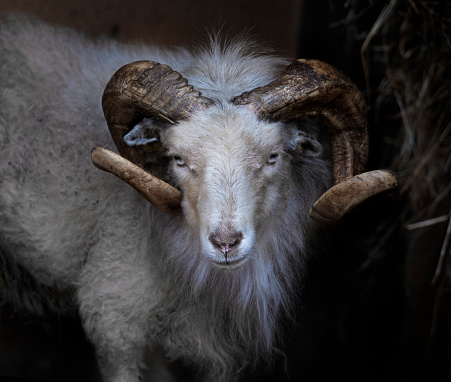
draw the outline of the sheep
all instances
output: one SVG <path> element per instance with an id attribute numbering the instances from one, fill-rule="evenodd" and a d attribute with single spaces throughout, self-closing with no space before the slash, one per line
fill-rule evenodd
<path id="1" fill-rule="evenodd" d="M 207 45 L 193 50 L 122 44 L 106 39 L 91 41 L 68 29 L 56 28 L 34 20 L 7 17 L 0 26 L 0 228 L 1 275 L 5 283 L 1 291 L 2 300 L 14 306 L 42 315 L 51 310 L 66 314 L 73 312 L 80 314 L 86 335 L 93 342 L 103 380 L 112 382 L 141 380 L 145 349 L 157 343 L 163 346 L 166 356 L 195 366 L 206 380 L 225 381 L 238 379 L 240 370 L 251 369 L 265 361 L 270 362 L 280 342 L 280 322 L 292 315 L 297 294 L 303 283 L 306 257 L 312 252 L 320 231 L 319 224 L 309 217 L 309 209 L 318 221 L 335 221 L 355 205 L 361 191 L 366 197 L 394 185 L 392 174 L 384 173 L 382 182 L 364 174 L 367 140 L 363 97 L 348 78 L 326 64 L 311 60 L 290 61 L 275 55 L 258 44 L 242 37 L 223 42 L 212 37 Z"/>

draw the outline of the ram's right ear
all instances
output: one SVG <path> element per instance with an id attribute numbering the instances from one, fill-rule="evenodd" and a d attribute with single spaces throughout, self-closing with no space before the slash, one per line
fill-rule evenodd
<path id="1" fill-rule="evenodd" d="M 167 169 L 169 158 L 164 155 L 166 149 L 164 148 L 160 139 L 160 132 L 165 126 L 165 122 L 152 118 L 147 118 L 136 124 L 124 137 L 123 140 L 127 146 L 135 147 L 135 150 L 139 150 L 139 154 L 140 162 L 135 163 L 154 176 L 165 181 L 170 181 L 167 177 Z"/>
<path id="2" fill-rule="evenodd" d="M 159 141 L 159 135 L 158 131 L 159 129 L 157 121 L 151 118 L 146 118 L 134 126 L 132 130 L 124 136 L 123 141 L 129 146 L 140 146 L 149 144 L 154 143 Z"/>

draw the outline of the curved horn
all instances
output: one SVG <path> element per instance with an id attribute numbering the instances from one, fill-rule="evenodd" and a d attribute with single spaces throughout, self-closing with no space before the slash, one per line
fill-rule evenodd
<path id="1" fill-rule="evenodd" d="M 317 116 L 328 126 L 332 135 L 334 178 L 335 184 L 362 171 L 365 167 L 368 150 L 368 139 L 366 129 L 366 106 L 363 96 L 351 80 L 341 72 L 326 63 L 316 60 L 303 60 L 299 59 L 290 64 L 279 78 L 266 86 L 258 88 L 234 98 L 232 102 L 236 105 L 250 105 L 260 119 L 279 121 L 285 121 L 306 116 Z"/>
<path id="2" fill-rule="evenodd" d="M 334 224 L 345 214 L 355 207 L 356 203 L 350 202 L 356 195 L 352 194 L 352 190 L 346 195 L 349 200 L 333 198 L 335 194 L 332 190 L 340 183 L 364 171 L 368 154 L 368 141 L 366 113 L 366 104 L 362 94 L 350 79 L 339 70 L 321 61 L 299 59 L 290 64 L 278 79 L 267 85 L 242 94 L 231 101 L 236 105 L 248 105 L 261 120 L 285 121 L 306 116 L 316 116 L 328 127 L 332 137 L 332 156 L 334 176 L 334 187 L 325 193 L 330 193 L 328 197 L 319 199 L 315 204 L 315 208 L 311 210 L 311 216 L 320 222 Z M 366 187 L 359 188 L 359 192 L 364 192 L 365 197 L 359 196 L 359 201 L 363 201 L 376 193 L 371 190 L 373 183 L 369 182 Z M 393 182 L 391 177 L 382 181 L 387 189 L 393 188 Z M 332 206 L 333 202 L 340 204 L 340 214 L 336 213 L 337 208 Z"/>
<path id="3" fill-rule="evenodd" d="M 113 76 L 108 83 L 103 93 L 102 104 L 104 113 L 112 138 L 122 157 L 107 150 L 99 148 L 94 149 L 91 155 L 93 163 L 99 168 L 112 173 L 130 185 L 161 211 L 167 213 L 176 213 L 180 210 L 181 192 L 168 184 L 150 174 L 138 166 L 142 165 L 144 156 L 142 147 L 129 147 L 123 140 L 124 136 L 140 121 L 144 118 L 159 118 L 171 123 L 182 120 L 186 120 L 194 113 L 210 106 L 214 103 L 209 99 L 201 96 L 200 92 L 195 91 L 185 78 L 168 66 L 151 61 L 137 61 L 122 67 Z"/>
<path id="4" fill-rule="evenodd" d="M 373 170 L 373 171 L 362 173 L 347 179 L 333 187 L 322 195 L 315 203 L 310 211 L 310 215 L 317 221 L 327 225 L 334 225 L 348 212 L 367 199 L 378 194 L 397 187 L 398 183 L 396 176 L 393 172 L 386 170 Z"/>
<path id="5" fill-rule="evenodd" d="M 130 147 L 123 141 L 123 137 L 143 118 L 158 118 L 171 123 L 181 120 L 187 120 L 191 114 L 204 109 L 213 104 L 211 100 L 201 96 L 200 92 L 195 91 L 185 78 L 168 66 L 152 61 L 137 61 L 121 67 L 111 78 L 104 91 L 102 101 L 103 110 L 113 140 L 120 154 L 132 162 L 139 165 L 142 160 L 142 151 L 136 147 Z"/>
<path id="6" fill-rule="evenodd" d="M 119 155 L 113 152 L 100 147 L 98 147 L 92 150 L 91 155 L 92 161 L 96 167 L 104 171 L 112 173 L 131 186 L 136 190 L 151 203 L 161 211 L 170 214 L 174 214 L 180 211 L 180 205 L 182 197 L 182 193 L 170 185 L 155 177 L 136 165 Z"/>

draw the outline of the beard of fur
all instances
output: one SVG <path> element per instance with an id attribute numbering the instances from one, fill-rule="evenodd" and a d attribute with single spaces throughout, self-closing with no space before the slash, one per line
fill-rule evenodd
<path id="1" fill-rule="evenodd" d="M 297 216 L 290 222 L 283 222 L 280 226 L 294 228 L 270 234 L 259 234 L 264 238 L 249 261 L 240 268 L 230 271 L 216 268 L 209 260 L 202 256 L 199 243 L 193 243 L 193 236 L 180 226 L 169 235 L 173 238 L 165 243 L 185 243 L 185 248 L 170 248 L 164 261 L 171 270 L 168 274 L 177 275 L 175 279 L 180 288 L 182 305 L 178 326 L 183 327 L 187 326 L 196 339 L 195 356 L 202 370 L 213 380 L 233 379 L 232 374 L 246 368 L 254 368 L 263 360 L 269 367 L 272 354 L 276 351 L 279 342 L 281 322 L 291 321 L 294 311 L 294 301 L 304 266 L 304 240 L 300 226 L 301 219 Z"/>
<path id="2" fill-rule="evenodd" d="M 332 181 L 331 170 L 324 158 L 312 158 L 307 160 L 300 158 L 294 162 L 292 179 L 300 180 L 287 187 L 288 199 L 283 213 L 274 214 L 256 232 L 257 241 L 253 254 L 241 268 L 229 271 L 216 268 L 202 253 L 198 232 L 187 224 L 183 217 L 177 220 L 160 221 L 160 243 L 164 243 L 159 260 L 162 277 L 167 277 L 166 282 L 169 289 L 176 289 L 179 301 L 174 318 L 173 331 L 189 331 L 180 347 L 186 349 L 185 358 L 201 367 L 201 373 L 207 375 L 206 380 L 222 381 L 235 379 L 241 370 L 254 368 L 264 361 L 267 366 L 271 366 L 272 356 L 280 345 L 283 324 L 293 323 L 295 304 L 302 287 L 305 270 L 306 257 L 315 251 L 317 239 L 321 234 L 319 226 L 308 217 L 308 210 Z M 167 356 L 177 358 L 177 353 L 169 351 Z"/>

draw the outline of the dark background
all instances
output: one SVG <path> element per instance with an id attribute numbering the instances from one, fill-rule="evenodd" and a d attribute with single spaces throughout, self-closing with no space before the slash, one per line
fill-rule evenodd
<path id="1" fill-rule="evenodd" d="M 447 293 L 444 289 L 431 288 L 430 284 L 446 231 L 446 224 L 441 224 L 432 232 L 406 232 L 405 223 L 409 218 L 406 198 L 396 194 L 378 196 L 361 206 L 328 232 L 329 241 L 324 244 L 324 253 L 310 260 L 308 284 L 300 294 L 300 308 L 296 327 L 287 335 L 286 360 L 280 356 L 274 371 L 246 377 L 246 381 L 294 381 L 317 382 L 338 380 L 359 381 L 448 381 L 451 336 L 449 331 L 442 331 L 440 342 L 433 338 L 431 331 L 436 330 L 437 293 Z M 208 1 L 162 0 L 106 0 L 92 1 L 80 0 L 12 1 L 0 0 L 0 12 L 20 11 L 32 14 L 49 22 L 72 27 L 92 36 L 107 35 L 122 41 L 142 41 L 161 44 L 189 45 L 205 35 L 205 31 L 224 26 L 224 30 L 238 33 L 245 29 L 262 38 L 281 53 L 291 57 L 316 58 L 328 62 L 344 71 L 368 97 L 376 98 L 379 84 L 386 73 L 374 54 L 366 82 L 360 52 L 365 39 L 390 1 L 289 0 L 285 1 L 251 0 Z M 0 337 L 0 375 L 50 381 L 99 381 L 92 347 L 87 343 L 77 318 L 62 317 L 21 318 L 5 306 L 1 312 Z M 396 102 L 392 99 L 378 106 L 369 99 L 370 169 L 395 166 L 386 144 L 402 127 Z M 177 372 L 190 380 L 190 372 L 176 365 Z M 445 203 L 436 214 L 449 214 L 449 204 Z M 449 318 L 450 314 L 442 314 L 442 320 Z"/>

